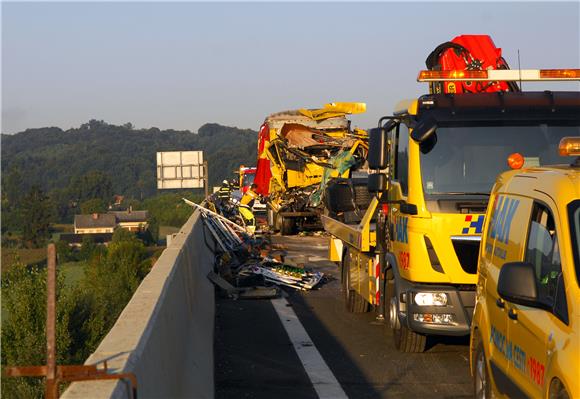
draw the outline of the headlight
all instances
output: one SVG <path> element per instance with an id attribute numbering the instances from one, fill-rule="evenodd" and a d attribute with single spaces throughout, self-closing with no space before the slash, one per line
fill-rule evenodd
<path id="1" fill-rule="evenodd" d="M 435 293 L 421 292 L 416 294 L 415 293 L 414 302 L 419 306 L 447 306 L 447 295 L 444 293 Z"/>

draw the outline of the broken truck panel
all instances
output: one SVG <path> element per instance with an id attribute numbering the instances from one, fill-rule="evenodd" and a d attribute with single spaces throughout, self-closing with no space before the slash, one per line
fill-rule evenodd
<path id="1" fill-rule="evenodd" d="M 267 117 L 260 130 L 258 141 L 258 157 L 256 177 L 254 181 L 258 186 L 257 192 L 268 198 L 270 225 L 286 234 L 293 232 L 297 226 L 299 231 L 308 224 L 319 225 L 318 215 L 321 213 L 324 188 L 332 178 L 348 177 L 351 171 L 363 165 L 368 149 L 366 130 L 352 129 L 346 115 L 366 112 L 365 103 L 330 103 L 319 109 L 303 109 L 276 113 Z"/>

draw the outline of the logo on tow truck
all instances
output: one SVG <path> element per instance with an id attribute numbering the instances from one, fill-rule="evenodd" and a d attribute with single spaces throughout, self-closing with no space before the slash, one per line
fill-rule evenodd
<path id="1" fill-rule="evenodd" d="M 485 215 L 478 215 L 477 220 L 473 220 L 473 215 L 466 215 L 465 220 L 465 225 L 462 230 L 462 235 L 471 234 L 481 234 L 482 232 L 484 221 Z"/>

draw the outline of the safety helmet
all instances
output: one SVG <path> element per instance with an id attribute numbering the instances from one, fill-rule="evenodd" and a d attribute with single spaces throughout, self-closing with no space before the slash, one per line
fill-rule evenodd
<path id="1" fill-rule="evenodd" d="M 228 185 L 229 183 L 227 180 L 223 180 L 222 184 L 224 185 Z"/>

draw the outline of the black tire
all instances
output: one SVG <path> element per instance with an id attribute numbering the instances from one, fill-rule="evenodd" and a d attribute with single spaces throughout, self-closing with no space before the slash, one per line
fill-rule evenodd
<path id="1" fill-rule="evenodd" d="M 354 313 L 367 313 L 370 309 L 370 303 L 364 299 L 361 295 L 355 292 L 354 293 Z"/>
<path id="2" fill-rule="evenodd" d="M 281 221 L 280 226 L 280 231 L 281 235 L 293 235 L 294 233 L 296 222 L 294 218 L 280 216 Z"/>
<path id="3" fill-rule="evenodd" d="M 400 351 L 406 353 L 423 353 L 426 347 L 427 339 L 425 335 L 417 333 L 409 329 L 408 327 L 401 324 L 398 315 L 399 304 L 396 295 L 396 288 L 394 279 L 392 279 L 390 283 L 387 278 L 386 285 L 386 295 L 385 306 L 389 308 L 387 314 L 385 317 L 392 332 L 394 347 Z"/>
<path id="4" fill-rule="evenodd" d="M 394 294 L 392 293 L 394 288 L 394 278 L 392 269 L 388 268 L 385 272 L 385 279 L 383 289 L 383 293 L 384 297 L 383 302 L 383 313 L 385 329 L 385 334 L 391 335 L 390 319 L 390 315 L 389 308 L 390 299 Z"/>
<path id="5" fill-rule="evenodd" d="M 474 376 L 473 380 L 474 386 L 474 398 L 479 399 L 490 399 L 492 396 L 491 381 L 489 377 L 483 345 L 478 335 L 474 359 L 473 360 L 473 368 Z"/>
<path id="6" fill-rule="evenodd" d="M 370 304 L 360 295 L 353 289 L 350 288 L 350 275 L 349 271 L 350 267 L 350 252 L 347 248 L 343 255 L 342 272 L 343 292 L 345 303 L 346 310 L 350 313 L 364 313 L 368 312 L 370 308 Z"/>

